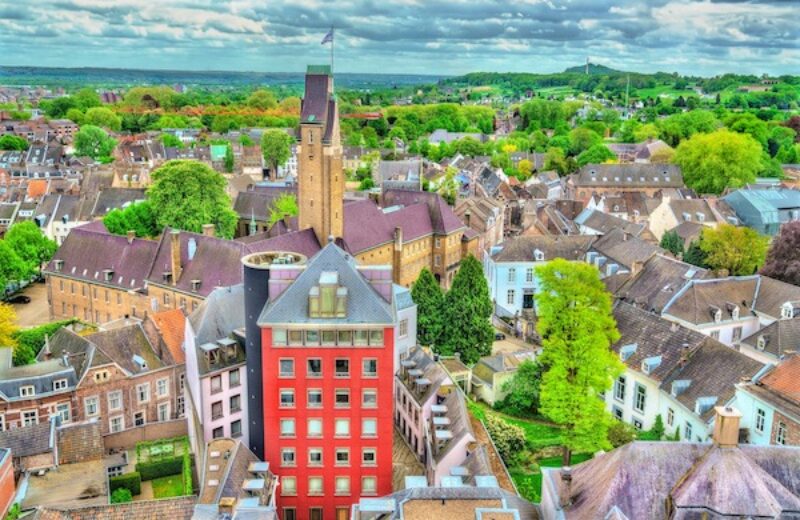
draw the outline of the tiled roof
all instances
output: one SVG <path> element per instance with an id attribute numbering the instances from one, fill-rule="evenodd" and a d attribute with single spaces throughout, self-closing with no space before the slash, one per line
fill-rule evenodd
<path id="1" fill-rule="evenodd" d="M 748 277 L 731 277 L 719 279 L 699 280 L 691 280 L 663 310 L 663 313 L 696 325 L 714 322 L 714 313 L 719 309 L 722 313 L 722 320 L 732 319 L 734 306 L 743 318 L 753 306 L 759 281 L 757 275 Z"/>
<path id="2" fill-rule="evenodd" d="M 705 199 L 674 199 L 669 201 L 669 206 L 678 221 L 701 221 L 698 215 L 702 216 L 702 222 L 713 223 L 717 221 L 717 218 L 709 204 Z M 688 220 L 684 218 L 684 215 L 689 216 Z"/>
<path id="3" fill-rule="evenodd" d="M 116 328 L 98 332 L 85 337 L 91 342 L 96 345 L 99 350 L 115 363 L 131 374 L 136 374 L 140 372 L 140 367 L 132 360 L 135 355 L 140 356 L 146 362 L 147 370 L 151 370 L 163 367 L 164 363 L 158 358 L 140 323 L 136 322 Z M 95 361 L 92 366 L 100 364 Z"/>
<path id="4" fill-rule="evenodd" d="M 238 214 L 240 219 L 248 220 L 252 217 L 259 221 L 266 221 L 269 217 L 269 209 L 277 198 L 286 193 L 297 195 L 297 188 L 292 186 L 265 186 L 247 191 L 240 191 L 237 196 L 234 203 L 234 210 Z"/>
<path id="5" fill-rule="evenodd" d="M 234 286 L 215 289 L 198 307 L 189 317 L 195 337 L 195 342 L 198 346 L 207 343 L 228 337 L 236 330 L 245 327 L 244 315 L 244 288 L 241 283 Z"/>
<path id="6" fill-rule="evenodd" d="M 637 224 L 603 212 L 587 208 L 578 215 L 575 219 L 575 223 L 579 224 L 603 234 L 611 231 L 615 229 L 622 229 L 626 232 L 638 237 L 647 227 L 643 224 Z"/>
<path id="7" fill-rule="evenodd" d="M 55 440 L 55 423 L 51 420 L 44 420 L 34 425 L 8 430 L 0 432 L 0 447 L 10 449 L 13 457 L 25 457 L 53 452 Z"/>
<path id="8" fill-rule="evenodd" d="M 503 248 L 491 255 L 494 262 L 536 262 L 535 251 L 543 253 L 545 262 L 559 257 L 571 261 L 582 260 L 596 237 L 592 236 L 520 236 L 509 239 L 496 247 Z"/>
<path id="9" fill-rule="evenodd" d="M 755 310 L 760 313 L 776 319 L 781 316 L 781 307 L 784 303 L 800 301 L 800 287 L 771 278 L 764 276 L 759 276 L 760 281 L 757 294 L 755 300 Z"/>
<path id="10" fill-rule="evenodd" d="M 312 122 L 323 124 L 327 122 L 328 102 L 331 94 L 332 78 L 329 74 L 317 73 L 308 72 L 306 76 L 305 81 L 305 93 L 302 101 L 301 110 L 301 122 Z"/>
<path id="11" fill-rule="evenodd" d="M 154 313 L 148 316 L 153 322 L 158 330 L 163 341 L 169 351 L 172 358 L 176 364 L 183 364 L 185 361 L 185 356 L 182 348 L 185 330 L 185 321 L 186 317 L 184 311 L 180 307 L 175 309 Z"/>
<path id="12" fill-rule="evenodd" d="M 594 250 L 622 265 L 629 268 L 636 262 L 644 262 L 656 253 L 666 253 L 660 247 L 628 234 L 620 228 L 616 228 L 603 235 L 592 244 L 590 249 Z"/>
<path id="13" fill-rule="evenodd" d="M 770 372 L 760 379 L 759 384 L 774 392 L 782 395 L 800 404 L 800 355 L 793 355 L 781 363 Z"/>
<path id="14" fill-rule="evenodd" d="M 570 176 L 570 182 L 577 186 L 586 187 L 617 187 L 622 189 L 629 188 L 646 188 L 669 187 L 680 188 L 684 186 L 681 169 L 676 165 L 632 163 L 634 164 L 589 164 L 581 168 L 578 173 Z"/>
<path id="15" fill-rule="evenodd" d="M 193 518 L 194 507 L 197 500 L 195 496 L 138 501 L 121 504 L 102 505 L 60 509 L 56 506 L 39 507 L 33 516 L 33 520 L 110 520 L 153 519 L 188 520 Z"/>
<path id="16" fill-rule="evenodd" d="M 442 197 L 435 193 L 408 190 L 390 189 L 383 193 L 383 203 L 384 207 L 396 205 L 408 206 L 419 203 L 425 203 L 428 207 L 430 214 L 430 220 L 432 224 L 434 233 L 439 234 L 451 234 L 466 227 L 455 214 L 450 206 L 446 203 Z"/>
<path id="17" fill-rule="evenodd" d="M 648 310 L 659 313 L 670 300 L 689 280 L 703 278 L 710 275 L 706 270 L 674 259 L 663 255 L 656 254 L 646 261 L 641 271 L 627 280 L 618 290 L 615 295 L 629 302 Z"/>

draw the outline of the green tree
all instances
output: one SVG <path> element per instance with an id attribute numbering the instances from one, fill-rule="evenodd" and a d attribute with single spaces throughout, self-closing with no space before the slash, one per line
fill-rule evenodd
<path id="1" fill-rule="evenodd" d="M 427 268 L 423 268 L 412 287 L 411 295 L 414 302 L 417 306 L 417 339 L 420 345 L 431 346 L 436 344 L 443 328 L 444 310 L 444 294 L 439 284 L 432 273 Z"/>
<path id="2" fill-rule="evenodd" d="M 239 143 L 243 146 L 252 146 L 255 144 L 251 137 L 249 135 L 242 133 L 239 138 Z"/>
<path id="3" fill-rule="evenodd" d="M 268 226 L 272 226 L 285 217 L 293 217 L 298 215 L 299 211 L 296 196 L 291 193 L 283 193 L 275 200 L 269 209 Z"/>
<path id="4" fill-rule="evenodd" d="M 83 118 L 83 125 L 92 125 L 116 131 L 121 130 L 122 119 L 111 110 L 104 107 L 95 107 L 87 110 Z"/>
<path id="5" fill-rule="evenodd" d="M 655 124 L 649 123 L 640 127 L 633 132 L 635 142 L 641 142 L 658 137 L 658 129 Z"/>
<path id="6" fill-rule="evenodd" d="M 103 162 L 111 160 L 111 155 L 117 143 L 117 141 L 111 137 L 102 129 L 96 126 L 90 125 L 85 125 L 75 134 L 74 143 L 77 156 L 88 156 L 94 159 Z"/>
<path id="7" fill-rule="evenodd" d="M 65 116 L 67 120 L 68 119 L 79 125 L 83 125 L 85 120 L 84 114 L 80 109 L 76 108 L 72 108 L 67 111 Z"/>
<path id="8" fill-rule="evenodd" d="M 0 302 L 0 348 L 14 348 L 17 344 L 15 336 L 18 330 L 17 323 L 17 316 L 13 306 L 6 303 Z"/>
<path id="9" fill-rule="evenodd" d="M 284 165 L 291 155 L 291 146 L 294 139 L 282 130 L 267 130 L 262 134 L 261 143 L 262 154 L 265 160 L 270 166 L 273 178 L 277 178 L 278 167 Z"/>
<path id="10" fill-rule="evenodd" d="M 459 180 L 456 178 L 457 170 L 454 166 L 448 166 L 442 179 L 441 180 L 437 189 L 437 193 L 444 198 L 447 203 L 454 206 L 459 189 Z"/>
<path id="11" fill-rule="evenodd" d="M 17 255 L 26 265 L 28 273 L 33 274 L 39 274 L 41 271 L 41 265 L 50 261 L 57 249 L 57 244 L 45 236 L 33 221 L 22 221 L 11 226 L 5 236 L 5 241 L 14 251 Z"/>
<path id="12" fill-rule="evenodd" d="M 126 488 L 119 488 L 113 492 L 111 496 L 111 503 L 114 504 L 132 502 L 133 498 L 131 492 Z"/>
<path id="13" fill-rule="evenodd" d="M 599 143 L 584 151 L 577 156 L 577 163 L 579 166 L 583 166 L 587 164 L 601 164 L 616 159 L 616 156 L 608 147 L 601 143 Z"/>
<path id="14" fill-rule="evenodd" d="M 513 377 L 502 385 L 502 390 L 506 395 L 499 407 L 515 415 L 538 414 L 540 404 L 540 389 L 542 373 L 542 366 L 534 360 L 524 360 L 518 367 Z"/>
<path id="15" fill-rule="evenodd" d="M 700 193 L 720 194 L 725 188 L 737 188 L 754 181 L 761 168 L 761 159 L 762 149 L 758 142 L 748 135 L 721 129 L 709 134 L 696 134 L 679 145 L 674 155 L 673 161 L 681 167 L 686 185 Z"/>
<path id="16" fill-rule="evenodd" d="M 8 150 L 23 151 L 28 149 L 29 145 L 27 141 L 23 138 L 18 136 L 8 134 L 6 135 L 0 136 L 0 150 Z"/>
<path id="17" fill-rule="evenodd" d="M 25 263 L 6 240 L 0 240 L 0 297 L 5 296 L 7 287 L 9 283 L 20 280 L 26 277 L 29 272 Z"/>
<path id="18" fill-rule="evenodd" d="M 700 240 L 694 240 L 689 245 L 683 255 L 682 260 L 687 263 L 702 268 L 708 268 L 709 266 L 706 262 L 706 256 L 700 245 Z"/>
<path id="19" fill-rule="evenodd" d="M 131 204 L 125 208 L 118 208 L 111 211 L 103 218 L 103 222 L 108 231 L 114 234 L 121 235 L 126 235 L 128 231 L 134 231 L 137 237 L 155 237 L 161 232 L 161 228 L 157 224 L 156 217 L 148 200 L 143 201 Z"/>
<path id="20" fill-rule="evenodd" d="M 545 171 L 553 170 L 557 171 L 560 176 L 568 175 L 572 169 L 569 161 L 565 156 L 565 152 L 560 147 L 550 147 L 545 155 L 544 168 Z"/>
<path id="21" fill-rule="evenodd" d="M 275 108 L 278 104 L 275 96 L 270 90 L 260 89 L 253 92 L 246 100 L 246 104 L 251 107 L 263 110 Z"/>
<path id="22" fill-rule="evenodd" d="M 705 229 L 701 236 L 700 247 L 705 256 L 705 262 L 714 270 L 725 270 L 731 275 L 750 275 L 754 273 L 764 264 L 769 244 L 769 238 L 761 235 L 748 227 L 741 227 L 728 224 L 723 224 L 715 229 Z"/>
<path id="23" fill-rule="evenodd" d="M 159 227 L 168 226 L 186 231 L 201 232 L 203 224 L 214 224 L 218 235 L 227 238 L 232 237 L 238 217 L 231 207 L 231 202 L 226 193 L 226 182 L 223 176 L 203 163 L 186 160 L 171 160 L 152 172 L 152 183 L 147 193 Z"/>
<path id="24" fill-rule="evenodd" d="M 535 152 L 539 152 L 542 153 L 546 151 L 549 139 L 545 133 L 541 130 L 534 130 L 530 135 L 531 146 Z"/>
<path id="25" fill-rule="evenodd" d="M 572 155 L 576 156 L 598 144 L 602 144 L 602 137 L 595 132 L 587 128 L 578 127 L 570 131 L 569 136 L 570 145 L 569 146 L 569 151 Z"/>
<path id="26" fill-rule="evenodd" d="M 683 241 L 675 230 L 670 230 L 663 234 L 659 246 L 668 251 L 677 257 L 679 257 L 683 252 Z"/>
<path id="27" fill-rule="evenodd" d="M 490 354 L 494 335 L 494 330 L 491 324 L 492 304 L 486 279 L 480 262 L 471 254 L 462 260 L 461 265 L 453 280 L 452 287 L 445 296 L 443 332 L 439 342 L 436 346 L 437 352 L 447 355 L 459 353 L 462 361 L 467 364 L 473 364 L 481 357 Z"/>
<path id="28" fill-rule="evenodd" d="M 87 87 L 79 90 L 72 97 L 75 107 L 84 112 L 91 108 L 101 106 L 101 101 L 99 95 L 92 89 Z"/>
<path id="29" fill-rule="evenodd" d="M 229 142 L 226 147 L 226 151 L 224 159 L 224 168 L 227 173 L 232 173 L 234 169 L 234 156 L 231 144 Z"/>
<path id="30" fill-rule="evenodd" d="M 612 313 L 611 295 L 606 291 L 595 266 L 583 263 L 556 259 L 536 269 L 539 291 L 536 296 L 538 321 L 537 330 L 542 338 L 543 351 L 539 360 L 544 367 L 541 388 L 541 412 L 553 421 L 565 427 L 563 463 L 569 465 L 572 451 L 589 452 L 610 448 L 608 432 L 612 419 L 598 395 L 610 389 L 613 381 L 623 370 L 623 364 L 609 346 L 620 337 Z"/>
<path id="31" fill-rule="evenodd" d="M 184 148 L 184 144 L 177 136 L 167 133 L 163 133 L 159 138 L 162 142 L 165 147 Z"/>

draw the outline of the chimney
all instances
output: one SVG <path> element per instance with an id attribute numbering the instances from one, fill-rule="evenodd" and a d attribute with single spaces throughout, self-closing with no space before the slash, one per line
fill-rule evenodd
<path id="1" fill-rule="evenodd" d="M 393 282 L 400 285 L 400 273 L 402 264 L 403 246 L 403 239 L 402 228 L 398 226 L 394 231 L 394 244 L 392 268 L 392 274 Z"/>
<path id="2" fill-rule="evenodd" d="M 136 232 L 132 230 L 128 230 L 130 231 L 127 231 L 127 241 L 130 245 L 133 242 L 136 236 Z"/>
<path id="3" fill-rule="evenodd" d="M 624 242 L 628 240 L 630 235 L 628 232 L 623 232 L 622 241 Z"/>
<path id="4" fill-rule="evenodd" d="M 742 415 L 737 409 L 729 406 L 719 406 L 715 408 L 715 423 L 713 435 L 714 442 L 721 448 L 729 448 L 738 446 L 739 436 L 739 428 Z"/>
<path id="5" fill-rule="evenodd" d="M 236 497 L 221 497 L 218 503 L 218 513 L 223 514 L 232 515 L 236 501 Z"/>
<path id="6" fill-rule="evenodd" d="M 643 268 L 644 262 L 640 261 L 633 261 L 631 265 L 631 275 L 635 275 L 639 273 Z"/>
<path id="7" fill-rule="evenodd" d="M 202 227 L 202 233 L 204 236 L 213 237 L 215 236 L 215 228 L 214 224 L 203 224 Z"/>
<path id="8" fill-rule="evenodd" d="M 563 485 L 559 498 L 561 508 L 565 509 L 572 505 L 572 480 L 571 467 L 566 466 L 561 469 L 561 478 Z"/>
<path id="9" fill-rule="evenodd" d="M 472 211 L 468 210 L 464 213 L 465 223 L 467 227 L 470 227 L 471 221 L 471 212 Z"/>
<path id="10" fill-rule="evenodd" d="M 171 230 L 171 257 L 172 279 L 172 285 L 176 285 L 182 271 L 181 262 L 180 230 Z"/>

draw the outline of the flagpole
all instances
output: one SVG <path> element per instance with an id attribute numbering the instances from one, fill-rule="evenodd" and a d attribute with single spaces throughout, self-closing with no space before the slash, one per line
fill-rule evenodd
<path id="1" fill-rule="evenodd" d="M 331 73 L 333 76 L 334 68 L 334 47 L 335 41 L 334 28 L 332 25 L 331 30 L 331 46 L 330 50 L 331 68 Z"/>

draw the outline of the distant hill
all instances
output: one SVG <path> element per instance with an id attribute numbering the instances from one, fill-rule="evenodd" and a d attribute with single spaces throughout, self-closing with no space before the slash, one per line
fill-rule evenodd
<path id="1" fill-rule="evenodd" d="M 625 72 L 618 70 L 602 65 L 598 64 L 594 64 L 590 62 L 589 65 L 589 75 L 601 75 L 622 74 Z M 564 73 L 576 73 L 585 74 L 586 70 L 586 65 L 580 65 L 565 69 Z"/>

